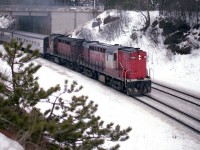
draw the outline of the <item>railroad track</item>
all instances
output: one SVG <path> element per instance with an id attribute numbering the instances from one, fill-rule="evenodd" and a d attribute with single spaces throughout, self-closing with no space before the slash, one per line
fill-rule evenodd
<path id="1" fill-rule="evenodd" d="M 151 107 L 173 119 L 187 127 L 199 134 L 200 134 L 200 98 L 189 93 L 183 92 L 179 90 L 156 83 L 152 83 L 152 93 L 150 94 L 146 94 L 143 96 L 135 97 L 133 98 Z"/>
<path id="2" fill-rule="evenodd" d="M 185 92 L 187 91 L 182 91 L 174 88 L 172 87 L 168 87 L 168 86 L 153 82 L 152 83 L 152 89 L 158 90 L 159 91 L 170 95 L 180 99 L 184 101 L 186 101 L 190 103 L 195 105 L 200 106 L 200 97 L 196 95 L 189 93 Z"/>

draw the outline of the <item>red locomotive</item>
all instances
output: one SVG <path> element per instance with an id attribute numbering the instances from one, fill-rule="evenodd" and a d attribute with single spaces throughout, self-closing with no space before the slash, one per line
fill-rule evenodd
<path id="1" fill-rule="evenodd" d="M 151 82 L 150 78 L 147 74 L 146 63 L 146 52 L 137 48 L 129 47 L 125 47 L 118 45 L 112 45 L 101 43 L 97 41 L 85 41 L 84 39 L 80 39 L 72 38 L 61 35 L 52 35 L 48 37 L 48 45 L 45 49 L 44 56 L 45 58 L 78 71 L 84 74 L 89 77 L 96 79 L 105 84 L 110 86 L 119 91 L 125 92 L 129 95 L 142 94 L 151 92 Z"/>

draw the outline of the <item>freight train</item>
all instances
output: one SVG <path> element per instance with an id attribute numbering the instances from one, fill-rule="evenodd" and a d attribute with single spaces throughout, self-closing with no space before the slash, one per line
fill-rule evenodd
<path id="1" fill-rule="evenodd" d="M 77 71 L 89 77 L 97 80 L 117 90 L 125 93 L 128 95 L 132 95 L 150 93 L 151 91 L 151 80 L 149 76 L 148 77 L 146 62 L 147 56 L 146 52 L 138 48 L 128 47 L 122 46 L 118 44 L 114 45 L 102 43 L 98 41 L 87 41 L 83 39 L 72 38 L 64 35 L 59 34 L 45 35 L 20 31 L 4 29 L 0 29 L 0 41 L 4 42 L 8 42 L 13 38 L 19 42 L 23 42 L 24 49 L 28 44 L 32 44 L 31 50 L 38 49 L 42 57 L 46 59 L 67 67 Z"/>

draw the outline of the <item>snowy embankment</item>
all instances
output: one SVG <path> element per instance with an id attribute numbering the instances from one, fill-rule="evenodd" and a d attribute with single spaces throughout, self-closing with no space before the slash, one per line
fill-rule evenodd
<path id="1" fill-rule="evenodd" d="M 0 150 L 23 150 L 23 148 L 19 143 L 15 141 L 10 139 L 0 132 Z"/>
<path id="2" fill-rule="evenodd" d="M 11 16 L 0 16 L 0 28 L 7 28 L 13 25 L 14 25 L 15 21 Z"/>

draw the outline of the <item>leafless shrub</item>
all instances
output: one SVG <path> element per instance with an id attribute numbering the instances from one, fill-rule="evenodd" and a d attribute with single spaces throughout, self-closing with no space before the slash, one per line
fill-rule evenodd
<path id="1" fill-rule="evenodd" d="M 150 37 L 150 39 L 156 44 L 160 43 L 159 42 L 158 38 L 159 34 L 157 28 L 152 28 L 154 29 L 150 29 L 149 31 L 150 35 L 149 33 Z"/>
<path id="2" fill-rule="evenodd" d="M 136 31 L 132 31 L 131 38 L 132 40 L 137 42 L 138 40 L 138 35 Z"/>
<path id="3" fill-rule="evenodd" d="M 166 51 L 166 56 L 167 60 L 171 60 L 170 61 L 174 60 L 174 55 L 175 57 L 174 53 L 173 53 L 169 50 Z"/>
<path id="4" fill-rule="evenodd" d="M 80 38 L 82 38 L 86 40 L 92 40 L 93 38 L 91 30 L 84 28 L 78 33 L 77 32 L 77 36 Z"/>
<path id="5" fill-rule="evenodd" d="M 119 19 L 112 22 L 106 24 L 104 28 L 101 32 L 102 38 L 104 38 L 104 39 L 109 41 L 113 40 L 117 37 L 119 37 L 123 32 L 124 34 L 124 30 L 128 25 L 130 19 L 127 17 L 125 12 L 120 11 L 119 13 L 118 11 L 118 17 Z"/>

